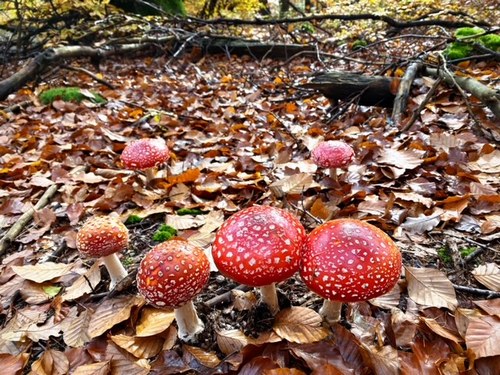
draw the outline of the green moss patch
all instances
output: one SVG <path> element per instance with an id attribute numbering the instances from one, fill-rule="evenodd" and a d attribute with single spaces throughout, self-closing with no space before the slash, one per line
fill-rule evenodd
<path id="1" fill-rule="evenodd" d="M 153 240 L 157 242 L 163 242 L 168 240 L 177 235 L 177 230 L 174 228 L 170 226 L 164 224 L 160 226 L 160 228 L 154 233 L 153 238 Z"/>
<path id="2" fill-rule="evenodd" d="M 496 52 L 500 49 L 500 36 L 493 34 L 482 35 L 485 31 L 484 29 L 476 27 L 472 28 L 468 27 L 456 29 L 455 35 L 456 41 L 448 45 L 444 52 L 447 59 L 450 60 L 462 59 L 473 55 L 477 51 L 473 44 L 474 43 L 480 44 L 489 49 Z M 479 37 L 472 37 L 476 35 Z"/>
<path id="3" fill-rule="evenodd" d="M 53 103 L 56 100 L 61 100 L 67 102 L 75 102 L 79 103 L 84 100 L 89 100 L 97 104 L 102 104 L 106 102 L 106 99 L 102 96 L 96 93 L 93 93 L 86 90 L 83 93 L 80 88 L 76 87 L 60 87 L 46 90 L 39 95 L 39 98 L 42 103 L 46 105 Z"/>

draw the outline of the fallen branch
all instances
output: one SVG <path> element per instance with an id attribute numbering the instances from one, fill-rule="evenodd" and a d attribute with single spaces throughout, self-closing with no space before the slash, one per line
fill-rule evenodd
<path id="1" fill-rule="evenodd" d="M 392 113 L 392 117 L 395 124 L 395 126 L 399 127 L 401 121 L 401 117 L 406 108 L 408 98 L 410 94 L 411 86 L 418 72 L 422 66 L 422 62 L 418 61 L 411 64 L 407 69 L 399 85 L 398 91 L 396 96 L 394 100 L 394 104 Z"/>
<path id="2" fill-rule="evenodd" d="M 315 76 L 310 82 L 300 85 L 299 87 L 310 89 L 314 89 L 320 92 L 326 97 L 332 100 L 340 100 L 347 101 L 359 95 L 358 104 L 368 106 L 392 107 L 394 102 L 395 95 L 392 91 L 394 80 L 388 77 L 380 76 L 369 76 L 347 72 L 334 71 Z"/>
<path id="3" fill-rule="evenodd" d="M 20 234 L 23 229 L 33 217 L 34 213 L 47 205 L 52 197 L 56 192 L 59 187 L 55 184 L 49 187 L 44 193 L 40 199 L 34 207 L 25 212 L 7 232 L 0 241 L 0 257 L 4 254 L 10 243 Z"/>
<path id="4" fill-rule="evenodd" d="M 303 17 L 274 19 L 261 19 L 259 18 L 251 20 L 221 18 L 208 20 L 192 17 L 187 17 L 186 20 L 191 23 L 212 24 L 243 25 L 266 25 L 287 24 L 329 20 L 340 20 L 347 21 L 368 20 L 381 21 L 386 23 L 394 28 L 401 29 L 413 27 L 430 26 L 438 26 L 451 28 L 481 26 L 490 26 L 487 22 L 479 21 L 473 23 L 460 21 L 455 21 L 435 19 L 423 19 L 408 21 L 399 21 L 391 17 L 385 15 L 367 14 L 357 14 L 347 15 L 331 14 L 329 15 L 315 15 Z"/>
<path id="5" fill-rule="evenodd" d="M 42 73 L 50 66 L 68 58 L 89 57 L 101 58 L 112 55 L 118 55 L 129 54 L 150 49 L 155 47 L 154 43 L 147 42 L 144 43 L 117 45 L 110 47 L 96 48 L 85 46 L 66 46 L 48 49 L 41 53 L 31 60 L 17 72 L 0 82 L 0 100 L 4 100 L 11 93 L 23 87 L 28 82 L 32 80 L 38 75 Z M 175 40 L 173 37 L 158 39 L 163 43 Z"/>
<path id="6" fill-rule="evenodd" d="M 500 120 L 500 92 L 489 87 L 470 77 L 461 77 L 443 70 L 439 70 L 431 68 L 426 68 L 427 74 L 437 77 L 441 77 L 444 81 L 450 85 L 458 85 L 461 89 L 465 90 L 481 101 L 485 105 L 492 111 L 497 120 Z"/>
<path id="7" fill-rule="evenodd" d="M 500 292 L 497 292 L 489 290 L 481 289 L 453 284 L 454 289 L 457 291 L 465 293 L 476 296 L 483 297 L 487 299 L 500 298 Z"/>

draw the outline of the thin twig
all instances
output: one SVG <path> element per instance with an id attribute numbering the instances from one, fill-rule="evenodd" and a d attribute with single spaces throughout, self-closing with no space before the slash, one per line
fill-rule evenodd
<path id="1" fill-rule="evenodd" d="M 238 285 L 237 287 L 222 294 L 216 296 L 202 303 L 206 306 L 212 308 L 217 306 L 223 303 L 227 303 L 231 301 L 232 297 L 233 291 L 237 291 L 235 290 L 246 292 L 252 289 L 251 287 L 244 285 Z"/>
<path id="2" fill-rule="evenodd" d="M 81 67 L 75 67 L 67 65 L 63 65 L 62 67 L 68 70 L 76 71 L 81 72 L 89 76 L 96 81 L 100 83 L 113 90 L 116 90 L 116 87 L 110 83 L 101 78 L 100 78 L 93 73 L 86 69 Z"/>
<path id="3" fill-rule="evenodd" d="M 418 107 L 412 114 L 411 118 L 409 120 L 405 125 L 399 132 L 399 134 L 400 134 L 410 129 L 420 114 L 421 110 L 422 111 L 429 101 L 434 95 L 439 85 L 442 81 L 443 79 L 440 77 L 438 77 Z"/>

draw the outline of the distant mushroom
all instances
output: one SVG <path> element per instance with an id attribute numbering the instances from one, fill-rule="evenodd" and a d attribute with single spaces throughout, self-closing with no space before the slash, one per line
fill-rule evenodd
<path id="1" fill-rule="evenodd" d="M 192 301 L 195 296 L 199 294 L 208 281 L 210 273 L 210 266 L 208 258 L 203 250 L 183 240 L 177 240 L 166 241 L 156 246 L 147 253 L 140 264 L 137 275 L 137 286 L 139 291 L 149 303 L 158 308 L 174 308 L 175 317 L 178 327 L 178 337 L 185 341 L 193 341 L 204 328 L 204 324 L 198 316 Z"/>
<path id="2" fill-rule="evenodd" d="M 117 284 L 127 276 L 127 272 L 118 258 L 117 253 L 125 249 L 128 245 L 129 237 L 127 227 L 120 221 L 112 217 L 104 216 L 98 216 L 90 219 L 81 227 L 76 236 L 76 246 L 80 253 L 86 256 L 97 258 L 102 258 L 111 279 L 110 286 L 111 291 Z"/>
<path id="3" fill-rule="evenodd" d="M 289 212 L 282 209 L 269 206 L 253 206 L 236 213 L 224 222 L 216 234 L 212 250 L 214 262 L 221 274 L 241 284 L 260 288 L 263 302 L 268 305 L 271 313 L 276 314 L 279 310 L 275 283 L 280 282 L 290 277 L 298 270 L 302 246 L 306 236 L 305 229 L 297 218 Z"/>
<path id="4" fill-rule="evenodd" d="M 130 142 L 125 147 L 121 155 L 121 160 L 126 168 L 134 170 L 143 170 L 146 175 L 146 179 L 147 183 L 154 179 L 157 166 L 169 160 L 170 154 L 168 147 L 163 139 L 150 139 L 146 138 Z"/>
<path id="5" fill-rule="evenodd" d="M 343 168 L 347 166 L 352 162 L 354 155 L 354 151 L 350 145 L 342 141 L 329 140 L 329 141 L 320 142 L 313 150 L 311 154 L 313 162 L 320 168 L 328 168 L 330 177 L 336 181 L 337 179 L 337 168 Z"/>
<path id="6" fill-rule="evenodd" d="M 314 229 L 308 236 L 305 242 L 300 269 L 301 276 L 306 285 L 313 291 L 325 299 L 323 306 L 319 312 L 331 323 L 340 321 L 341 306 L 343 302 L 352 302 L 363 301 L 377 297 L 390 291 L 399 280 L 402 264 L 401 254 L 393 240 L 380 229 L 368 223 L 353 219 L 337 219 L 325 223 Z"/>

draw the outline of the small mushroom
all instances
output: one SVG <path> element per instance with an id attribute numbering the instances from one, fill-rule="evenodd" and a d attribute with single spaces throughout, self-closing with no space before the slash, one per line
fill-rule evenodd
<path id="1" fill-rule="evenodd" d="M 126 168 L 133 170 L 143 170 L 146 175 L 146 182 L 148 183 L 154 179 L 157 166 L 169 160 L 170 154 L 168 147 L 163 139 L 150 139 L 146 138 L 130 142 L 125 147 L 121 155 L 121 160 Z"/>
<path id="2" fill-rule="evenodd" d="M 311 154 L 313 162 L 319 167 L 324 168 L 328 168 L 330 177 L 337 182 L 337 168 L 343 168 L 349 165 L 352 161 L 354 157 L 354 151 L 350 145 L 342 141 L 329 140 L 329 141 L 320 142 L 313 150 Z"/>
<path id="3" fill-rule="evenodd" d="M 340 320 L 341 307 L 342 303 L 363 301 L 377 297 L 390 291 L 396 284 L 400 277 L 402 265 L 401 253 L 392 239 L 380 229 L 368 223 L 353 219 L 336 219 L 321 225 L 313 230 L 306 239 L 303 251 L 300 272 L 302 279 L 310 289 L 325 299 L 323 306 L 320 312 L 330 324 Z"/>
<path id="4" fill-rule="evenodd" d="M 290 277 L 298 270 L 302 246 L 306 236 L 305 229 L 297 218 L 285 210 L 269 206 L 253 206 L 242 210 L 232 216 L 222 224 L 216 235 L 212 249 L 214 262 L 221 274 L 241 284 L 260 288 L 263 302 L 269 306 L 271 313 L 276 314 L 279 310 L 275 283 L 280 282 Z"/>
<path id="5" fill-rule="evenodd" d="M 176 239 L 163 242 L 152 249 L 146 254 L 140 264 L 137 275 L 137 286 L 139 291 L 149 303 L 158 308 L 174 308 L 175 317 L 178 327 L 178 337 L 184 341 L 194 341 L 199 333 L 203 331 L 204 325 L 198 316 L 192 301 L 195 296 L 199 294 L 208 281 L 210 274 L 210 266 L 208 258 L 203 250 L 183 240 Z"/>
<path id="6" fill-rule="evenodd" d="M 112 217 L 104 216 L 98 216 L 90 219 L 81 227 L 76 236 L 76 246 L 80 253 L 86 256 L 97 258 L 102 258 L 111 279 L 110 286 L 111 291 L 117 284 L 127 276 L 127 272 L 120 261 L 117 254 L 123 250 L 128 246 L 129 237 L 128 230 L 122 222 Z"/>

